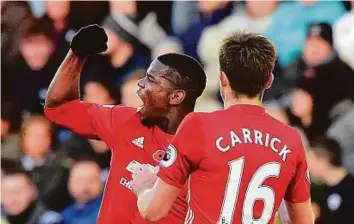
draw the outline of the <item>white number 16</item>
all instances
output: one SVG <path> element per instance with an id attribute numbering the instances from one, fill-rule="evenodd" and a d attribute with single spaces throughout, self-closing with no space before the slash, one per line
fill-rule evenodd
<path id="1" fill-rule="evenodd" d="M 278 177 L 280 173 L 280 164 L 275 162 L 267 163 L 261 166 L 255 173 L 249 183 L 245 196 L 242 213 L 242 223 L 247 224 L 268 223 L 272 216 L 275 200 L 275 193 L 271 187 L 262 185 L 262 184 L 267 178 L 274 177 Z M 243 157 L 229 162 L 230 169 L 228 181 L 226 187 L 225 194 L 220 216 L 217 224 L 230 224 L 233 222 L 234 212 L 235 209 L 240 187 L 245 159 Z M 253 207 L 257 200 L 262 200 L 264 204 L 262 215 L 256 219 L 254 218 Z"/>

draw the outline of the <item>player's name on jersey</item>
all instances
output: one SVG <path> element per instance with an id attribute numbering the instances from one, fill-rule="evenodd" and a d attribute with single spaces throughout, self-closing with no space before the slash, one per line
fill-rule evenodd
<path id="1" fill-rule="evenodd" d="M 267 147 L 269 148 L 280 156 L 281 156 L 283 161 L 286 161 L 288 155 L 291 151 L 288 146 L 282 143 L 281 139 L 272 136 L 268 133 L 264 133 L 258 130 L 254 130 L 246 128 L 241 128 L 238 132 L 230 131 L 228 136 L 221 136 L 216 139 L 216 146 L 218 150 L 222 152 L 226 152 L 233 148 L 239 144 L 255 144 Z"/>

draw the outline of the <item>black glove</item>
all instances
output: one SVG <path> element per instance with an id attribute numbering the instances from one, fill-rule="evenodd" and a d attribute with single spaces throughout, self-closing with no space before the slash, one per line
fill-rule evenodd
<path id="1" fill-rule="evenodd" d="M 103 52 L 107 50 L 107 44 L 108 38 L 103 28 L 96 24 L 92 25 L 90 25 L 82 28 L 75 34 L 71 42 L 70 47 L 75 54 L 80 57 L 85 57 L 93 54 L 97 54 Z"/>

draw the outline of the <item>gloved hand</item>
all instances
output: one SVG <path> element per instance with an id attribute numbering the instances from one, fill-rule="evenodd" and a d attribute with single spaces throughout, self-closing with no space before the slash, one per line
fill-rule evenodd
<path id="1" fill-rule="evenodd" d="M 97 54 L 106 51 L 108 47 L 107 44 L 108 38 L 103 28 L 96 24 L 92 25 L 90 25 L 82 28 L 75 34 L 71 42 L 70 47 L 73 52 L 78 56 L 83 58 L 90 55 L 95 54 Z"/>

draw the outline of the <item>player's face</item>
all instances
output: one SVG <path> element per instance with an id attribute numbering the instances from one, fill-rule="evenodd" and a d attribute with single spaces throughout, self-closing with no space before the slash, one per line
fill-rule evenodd
<path id="1" fill-rule="evenodd" d="M 148 69 L 145 77 L 139 80 L 138 83 L 139 88 L 137 92 L 143 103 L 139 112 L 143 120 L 146 119 L 156 119 L 164 117 L 168 112 L 170 108 L 169 99 L 171 93 L 173 89 L 173 85 L 166 77 L 169 67 L 163 64 L 159 61 L 155 59 L 151 64 Z"/>

